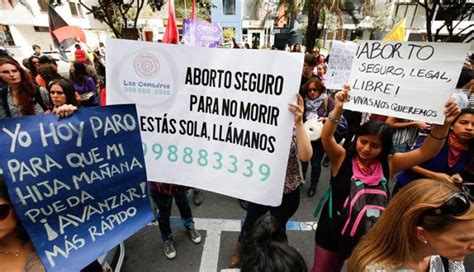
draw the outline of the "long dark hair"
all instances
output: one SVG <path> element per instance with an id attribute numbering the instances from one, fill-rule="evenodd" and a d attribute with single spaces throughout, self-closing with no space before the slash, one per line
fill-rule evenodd
<path id="1" fill-rule="evenodd" d="M 83 85 L 86 78 L 89 76 L 86 71 L 86 67 L 84 63 L 78 62 L 73 62 L 74 72 L 71 72 L 70 75 L 70 79 L 74 82 Z"/>
<path id="2" fill-rule="evenodd" d="M 37 91 L 34 85 L 31 77 L 29 73 L 22 68 L 19 63 L 12 59 L 8 58 L 0 58 L 0 66 L 6 64 L 10 64 L 16 67 L 20 74 L 21 80 L 19 88 L 18 96 L 18 100 L 20 111 L 22 115 L 35 115 L 35 99 L 34 101 L 36 91 Z"/>
<path id="3" fill-rule="evenodd" d="M 460 114 L 456 117 L 454 121 L 452 122 L 451 127 L 454 126 L 454 125 L 462 115 L 469 114 L 474 115 L 474 108 L 465 108 L 461 110 Z M 467 141 L 467 144 L 469 148 L 471 151 L 474 150 L 474 139 L 471 139 Z M 450 132 L 451 134 L 451 131 Z"/>
<path id="4" fill-rule="evenodd" d="M 61 78 L 61 75 L 57 72 L 57 68 L 52 66 L 52 65 L 47 64 L 49 65 L 44 65 L 38 68 L 37 71 L 41 76 L 45 82 L 47 87 L 53 80 L 55 80 Z"/>
<path id="5" fill-rule="evenodd" d="M 281 227 L 273 216 L 269 215 L 263 215 L 256 223 L 249 234 L 245 238 L 242 246 L 241 271 L 246 272 L 306 272 L 307 268 L 306 264 L 300 253 L 295 249 L 288 245 L 285 230 Z"/>
<path id="6" fill-rule="evenodd" d="M 59 85 L 62 89 L 66 97 L 66 103 L 64 104 L 71 104 L 79 108 L 80 104 L 77 100 L 75 92 L 76 92 L 72 84 L 67 80 L 63 78 L 59 78 L 50 82 L 48 86 L 48 92 L 50 92 L 52 86 L 55 85 Z"/>
<path id="7" fill-rule="evenodd" d="M 364 136 L 368 135 L 372 136 L 379 136 L 382 142 L 382 149 L 380 153 L 377 158 L 380 162 L 387 162 L 388 156 L 392 153 L 393 143 L 392 139 L 393 135 L 393 132 L 389 125 L 383 122 L 379 121 L 369 121 L 362 125 L 356 132 L 356 136 L 350 148 L 348 153 L 349 157 L 354 157 L 357 153 L 356 148 L 356 144 L 359 136 Z"/>
<path id="8" fill-rule="evenodd" d="M 31 73 L 32 78 L 35 78 L 37 75 L 38 74 L 36 65 L 33 61 L 33 59 L 37 59 L 39 62 L 39 57 L 37 56 L 30 56 L 32 57 L 28 58 L 28 67 Z"/>

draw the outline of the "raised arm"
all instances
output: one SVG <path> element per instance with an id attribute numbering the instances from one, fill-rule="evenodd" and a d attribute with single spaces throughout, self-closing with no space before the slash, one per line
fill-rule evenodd
<path id="1" fill-rule="evenodd" d="M 345 151 L 343 147 L 337 143 L 334 137 L 335 132 L 338 124 L 343 112 L 343 106 L 345 102 L 349 100 L 349 94 L 350 86 L 346 84 L 342 91 L 338 92 L 335 96 L 335 105 L 334 110 L 329 114 L 328 118 L 324 124 L 321 134 L 321 140 L 325 151 L 330 161 L 332 166 L 331 171 L 332 171 L 332 175 L 336 175 L 344 159 L 345 155 Z"/>
<path id="2" fill-rule="evenodd" d="M 299 95 L 297 95 L 297 105 L 289 104 L 289 110 L 293 113 L 295 117 L 296 137 L 297 150 L 298 158 L 302 161 L 308 161 L 311 159 L 313 152 L 310 139 L 308 134 L 305 129 L 303 123 L 302 114 L 303 116 L 304 105 L 303 98 Z"/>
<path id="3" fill-rule="evenodd" d="M 404 153 L 395 153 L 390 157 L 391 175 L 392 175 L 402 170 L 410 168 L 430 159 L 437 154 L 443 145 L 444 141 L 447 137 L 450 125 L 460 112 L 458 105 L 451 98 L 445 106 L 445 114 L 446 118 L 443 125 L 433 125 L 429 137 L 427 137 L 421 147 L 417 149 Z"/>

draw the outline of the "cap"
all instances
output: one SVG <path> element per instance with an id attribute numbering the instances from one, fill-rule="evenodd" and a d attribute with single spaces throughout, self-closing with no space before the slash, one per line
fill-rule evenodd
<path id="1" fill-rule="evenodd" d="M 42 55 L 39 59 L 39 63 L 42 64 L 48 63 L 52 63 L 59 60 L 60 59 L 56 59 L 48 55 Z"/>

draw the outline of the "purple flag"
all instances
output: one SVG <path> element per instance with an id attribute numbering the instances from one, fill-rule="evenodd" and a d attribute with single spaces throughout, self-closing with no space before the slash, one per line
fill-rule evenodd
<path id="1" fill-rule="evenodd" d="M 183 40 L 186 45 L 196 46 L 201 47 L 218 47 L 221 40 L 222 34 L 222 29 L 219 24 L 214 23 L 210 23 L 202 21 L 197 21 L 185 19 L 183 23 Z"/>

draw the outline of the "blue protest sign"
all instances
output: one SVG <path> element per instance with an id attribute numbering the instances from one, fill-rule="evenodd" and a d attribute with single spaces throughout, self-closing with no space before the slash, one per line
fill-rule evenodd
<path id="1" fill-rule="evenodd" d="M 146 173 L 135 105 L 120 105 L 115 106 L 80 109 L 70 117 L 59 120 L 54 114 L 48 114 L 0 120 L 0 152 L 1 164 L 11 198 L 17 214 L 30 236 L 38 254 L 48 271 L 78 271 L 139 230 L 152 220 L 152 216 L 146 191 Z"/>

